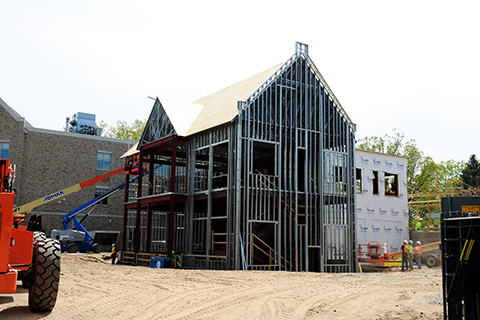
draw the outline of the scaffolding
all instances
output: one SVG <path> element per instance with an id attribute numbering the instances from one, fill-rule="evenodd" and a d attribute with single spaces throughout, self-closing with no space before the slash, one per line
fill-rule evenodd
<path id="1" fill-rule="evenodd" d="M 157 99 L 139 144 L 139 168 L 151 168 L 143 181 L 140 174 L 137 186 L 127 186 L 125 193 L 124 230 L 122 250 L 135 254 L 147 252 L 168 256 L 180 255 L 185 266 L 191 268 L 305 271 L 328 272 L 351 272 L 355 270 L 355 176 L 354 153 L 355 127 L 308 55 L 308 46 L 297 42 L 295 54 L 266 77 L 246 96 L 237 97 L 233 117 L 214 126 L 198 124 L 207 117 L 201 113 L 186 136 L 180 135 L 171 116 L 163 102 Z M 248 88 L 257 76 L 237 84 Z M 129 199 L 132 194 L 130 187 L 136 188 L 136 195 Z M 159 163 L 162 169 L 152 170 Z"/>
<path id="2" fill-rule="evenodd" d="M 463 181 L 453 179 L 448 181 L 443 185 L 437 182 L 428 181 L 426 184 L 426 191 L 420 189 L 416 186 L 409 186 L 408 205 L 410 213 L 418 218 L 424 218 L 428 220 L 428 223 L 426 227 L 429 230 L 439 230 L 440 228 L 439 216 L 441 211 L 441 201 L 442 197 L 464 196 L 466 191 L 464 187 Z M 437 216 L 437 218 L 433 218 L 433 216 Z"/>

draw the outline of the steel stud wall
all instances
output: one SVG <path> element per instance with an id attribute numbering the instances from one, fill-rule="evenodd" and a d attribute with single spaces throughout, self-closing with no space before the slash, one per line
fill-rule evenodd
<path id="1" fill-rule="evenodd" d="M 247 267 L 251 269 L 344 272 L 354 270 L 354 171 L 353 159 L 354 145 L 354 126 L 338 104 L 308 56 L 307 48 L 299 44 L 296 53 L 285 65 L 285 69 L 267 85 L 240 106 L 240 117 L 237 123 L 241 128 L 240 144 L 243 152 L 238 155 L 242 168 L 237 189 L 239 203 L 238 208 L 242 214 L 240 229 L 236 231 L 242 235 L 245 244 L 239 251 L 245 251 Z"/>
<path id="2" fill-rule="evenodd" d="M 185 217 L 182 233 L 175 227 L 176 248 L 182 242 L 186 266 L 196 268 L 306 271 L 329 272 L 351 272 L 355 270 L 354 198 L 355 200 L 354 126 L 308 55 L 308 46 L 297 42 L 296 53 L 247 99 L 238 103 L 238 115 L 233 121 L 187 137 L 185 169 L 177 172 L 177 182 L 186 173 L 185 212 L 176 212 Z M 159 138 L 159 132 L 172 132 L 169 124 L 156 125 L 149 123 L 143 137 L 149 142 Z M 162 110 L 155 113 L 156 121 L 168 121 Z M 168 241 L 157 238 L 163 235 L 157 225 L 156 241 Z M 143 227 L 151 223 L 136 223 Z"/>

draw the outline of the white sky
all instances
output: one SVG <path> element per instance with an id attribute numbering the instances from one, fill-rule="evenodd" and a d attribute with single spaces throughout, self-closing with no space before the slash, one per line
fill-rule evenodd
<path id="1" fill-rule="evenodd" d="M 0 97 L 35 127 L 62 130 L 66 118 L 77 112 L 95 113 L 98 124 L 102 120 L 112 126 L 118 120 L 148 119 L 154 101 L 147 96 L 159 96 L 190 101 L 198 99 L 286 60 L 295 52 L 295 41 L 309 44 L 309 54 L 357 127 L 357 137 L 391 135 L 393 127 L 405 134 L 407 139 L 416 139 L 419 148 L 436 161 L 453 159 L 467 161 L 471 153 L 480 156 L 480 1 L 340 1 L 206 1 L 103 1 L 99 0 L 55 1 L 1 1 L 0 10 Z"/>

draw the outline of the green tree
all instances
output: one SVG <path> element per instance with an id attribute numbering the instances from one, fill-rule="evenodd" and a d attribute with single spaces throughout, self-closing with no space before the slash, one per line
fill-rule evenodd
<path id="1" fill-rule="evenodd" d="M 460 177 L 466 188 L 467 186 L 472 187 L 476 187 L 476 177 L 480 175 L 480 164 L 478 160 L 477 159 L 475 154 L 471 155 L 467 163 L 463 169 L 461 173 Z"/>
<path id="2" fill-rule="evenodd" d="M 404 149 L 403 156 L 407 157 L 407 183 L 410 185 L 415 184 L 415 177 L 421 172 L 424 159 L 424 154 L 416 145 L 415 140 L 410 140 L 405 144 Z"/>
<path id="3" fill-rule="evenodd" d="M 127 140 L 139 141 L 144 128 L 147 121 L 143 120 L 136 119 L 133 123 L 130 124 L 126 121 L 117 120 L 115 127 L 107 126 L 102 120 L 100 127 L 104 125 L 104 136 L 120 139 Z"/>
<path id="4" fill-rule="evenodd" d="M 403 156 L 407 158 L 407 184 L 415 184 L 415 177 L 421 172 L 422 163 L 425 159 L 423 152 L 419 150 L 414 139 L 406 141 L 403 133 L 398 132 L 393 128 L 393 135 L 385 135 L 382 137 L 366 137 L 358 140 L 357 144 L 357 148 L 361 150 L 383 153 L 400 156 Z"/>
<path id="5" fill-rule="evenodd" d="M 440 182 L 437 174 L 438 170 L 438 166 L 431 157 L 424 157 L 419 164 L 420 172 L 414 176 L 412 180 L 413 184 L 418 186 L 420 190 L 426 190 L 428 182 Z"/>
<path id="6" fill-rule="evenodd" d="M 462 161 L 458 162 L 454 160 L 449 160 L 447 161 L 443 161 L 438 163 L 438 172 L 440 181 L 456 180 L 460 180 L 461 175 L 466 165 L 466 163 Z"/>

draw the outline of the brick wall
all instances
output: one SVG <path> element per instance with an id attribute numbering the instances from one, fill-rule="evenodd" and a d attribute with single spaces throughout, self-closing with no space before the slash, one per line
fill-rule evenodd
<path id="1" fill-rule="evenodd" d="M 19 121 L 14 117 L 5 109 L 1 107 L 2 100 L 0 98 L 0 142 L 7 142 L 10 144 L 9 151 L 9 158 L 12 164 L 17 164 L 17 178 L 21 177 L 22 165 L 21 167 L 23 156 L 23 150 L 25 131 L 24 127 L 25 123 L 23 120 Z M 17 189 L 21 187 L 18 178 L 15 185 Z"/>
<path id="2" fill-rule="evenodd" d="M 15 185 L 17 189 L 15 205 L 22 205 L 51 193 L 95 177 L 124 166 L 124 161 L 118 158 L 128 150 L 131 145 L 128 141 L 49 130 L 34 128 L 14 113 L 7 111 L 8 106 L 3 106 L 4 102 L 0 99 L 0 141 L 7 141 L 11 144 L 9 157 L 12 164 L 17 164 L 17 176 Z M 125 181 L 125 174 L 119 174 L 63 198 L 38 207 L 31 212 L 42 215 L 44 228 L 48 236 L 53 228 L 62 228 L 62 215 L 93 199 L 95 195 L 95 187 L 109 189 Z M 87 230 L 105 230 L 120 231 L 122 226 L 123 204 L 123 189 L 108 198 L 108 206 L 97 206 L 83 224 Z M 97 170 L 97 154 L 100 150 L 111 154 L 110 170 Z M 84 213 L 80 213 L 79 218 L 83 217 Z"/>

